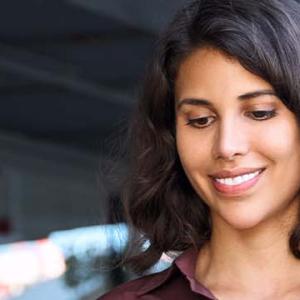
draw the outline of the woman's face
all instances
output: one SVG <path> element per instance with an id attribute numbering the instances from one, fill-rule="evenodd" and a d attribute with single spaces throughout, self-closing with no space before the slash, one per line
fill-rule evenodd
<path id="1" fill-rule="evenodd" d="M 200 197 L 207 203 L 210 208 L 213 221 L 221 220 L 234 227 L 242 229 L 251 228 L 267 220 L 275 218 L 291 218 L 291 211 L 295 213 L 299 202 L 296 197 L 300 184 L 300 133 L 295 116 L 280 100 L 269 83 L 249 72 L 240 65 L 238 61 L 225 57 L 222 53 L 212 49 L 201 49 L 194 52 L 184 60 L 180 67 L 175 86 L 176 106 L 176 130 L 177 148 L 184 170 L 192 185 Z"/>

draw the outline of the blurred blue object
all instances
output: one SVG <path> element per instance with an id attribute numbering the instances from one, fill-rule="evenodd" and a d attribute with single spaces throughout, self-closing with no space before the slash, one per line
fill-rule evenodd
<path id="1" fill-rule="evenodd" d="M 54 232 L 49 235 L 49 239 L 61 248 L 66 258 L 70 253 L 74 254 L 74 253 L 78 256 L 86 254 L 86 251 L 91 250 L 95 251 L 93 255 L 109 255 L 112 250 L 118 253 L 122 253 L 126 246 L 128 239 L 128 229 L 125 223 L 118 223 L 120 224 L 115 224 L 94 226 Z"/>

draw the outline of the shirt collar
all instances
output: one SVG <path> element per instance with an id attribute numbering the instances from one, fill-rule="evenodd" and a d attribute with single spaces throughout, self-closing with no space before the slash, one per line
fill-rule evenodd
<path id="1" fill-rule="evenodd" d="M 145 294 L 158 287 L 165 283 L 174 273 L 179 272 L 186 277 L 190 284 L 191 290 L 208 298 L 212 300 L 216 300 L 216 298 L 205 286 L 198 282 L 195 278 L 195 268 L 197 260 L 199 250 L 191 247 L 178 256 L 174 261 L 171 266 L 171 267 L 158 274 L 160 276 L 155 276 L 145 284 L 138 294 L 141 295 Z"/>
<path id="2" fill-rule="evenodd" d="M 209 289 L 207 288 L 202 284 L 196 280 L 195 275 L 195 269 L 198 256 L 199 250 L 193 247 L 192 247 L 182 253 L 174 262 L 183 275 L 187 278 L 190 283 L 191 290 L 197 293 L 205 296 L 209 298 L 209 299 L 216 300 L 215 296 L 211 293 Z"/>

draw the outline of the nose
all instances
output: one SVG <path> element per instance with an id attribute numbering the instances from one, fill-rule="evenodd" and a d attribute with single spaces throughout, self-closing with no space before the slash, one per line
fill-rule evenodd
<path id="1" fill-rule="evenodd" d="M 213 154 L 215 159 L 220 159 L 228 161 L 233 160 L 238 157 L 243 156 L 249 151 L 249 135 L 246 128 L 241 124 L 234 119 L 228 120 L 220 121 L 218 130 L 217 130 L 213 147 Z"/>

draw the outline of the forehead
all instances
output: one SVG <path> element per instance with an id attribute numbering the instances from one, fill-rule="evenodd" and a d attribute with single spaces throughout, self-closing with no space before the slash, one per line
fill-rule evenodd
<path id="1" fill-rule="evenodd" d="M 194 51 L 180 64 L 175 82 L 175 99 L 188 98 L 198 96 L 207 97 L 211 99 L 218 98 L 222 96 L 237 97 L 250 91 L 261 89 L 272 89 L 271 85 L 263 79 L 249 72 L 235 59 L 228 57 L 220 51 L 210 48 L 202 48 Z"/>

